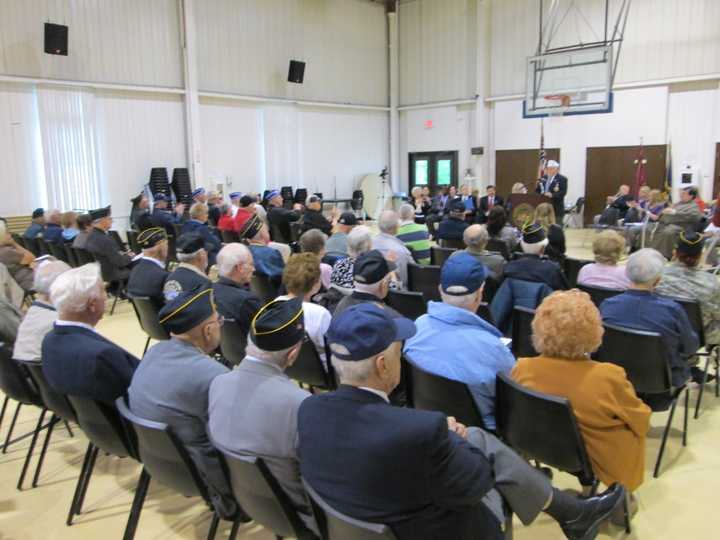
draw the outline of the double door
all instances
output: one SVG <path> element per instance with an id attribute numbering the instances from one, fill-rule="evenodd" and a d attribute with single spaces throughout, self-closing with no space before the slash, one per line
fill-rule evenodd
<path id="1" fill-rule="evenodd" d="M 414 187 L 429 187 L 432 195 L 435 195 L 439 189 L 453 185 L 458 186 L 458 151 L 443 151 L 441 152 L 421 152 L 409 154 L 410 163 L 409 170 L 409 186 L 408 193 Z"/>

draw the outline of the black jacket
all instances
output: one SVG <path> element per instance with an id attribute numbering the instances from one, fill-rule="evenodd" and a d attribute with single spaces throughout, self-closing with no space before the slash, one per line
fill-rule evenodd
<path id="1" fill-rule="evenodd" d="M 253 318 L 262 306 L 261 300 L 250 291 L 242 286 L 224 277 L 220 277 L 219 279 L 213 286 L 215 300 L 218 313 L 226 319 L 232 320 L 238 323 L 246 336 L 250 329 L 251 322 Z"/>
<path id="2" fill-rule="evenodd" d="M 146 259 L 140 259 L 132 269 L 127 286 L 127 290 L 130 295 L 135 296 L 149 297 L 158 309 L 164 305 L 165 301 L 163 293 L 163 288 L 169 274 L 166 270 L 153 261 Z"/>
<path id="3" fill-rule="evenodd" d="M 333 225 L 322 213 L 321 211 L 306 209 L 301 220 L 301 234 L 312 229 L 319 229 L 324 233 L 329 236 L 332 234 Z"/>
<path id="4" fill-rule="evenodd" d="M 269 206 L 267 210 L 267 216 L 270 227 L 270 234 L 277 236 L 278 232 L 283 238 L 277 238 L 273 236 L 273 241 L 289 243 L 291 238 L 290 223 L 300 219 L 300 214 L 282 207 Z"/>
<path id="5" fill-rule="evenodd" d="M 121 252 L 116 241 L 101 229 L 93 228 L 88 237 L 85 245 L 85 249 L 96 257 L 101 267 L 102 277 L 104 281 L 110 282 L 126 278 L 129 274 L 132 261 L 130 256 Z"/>
<path id="6" fill-rule="evenodd" d="M 568 179 L 564 176 L 558 173 L 549 184 L 548 191 L 552 196 L 552 204 L 559 224 L 562 223 L 562 218 L 564 214 L 564 199 L 567 193 L 568 185 Z M 536 193 L 541 194 L 543 193 L 543 186 L 547 180 L 547 176 L 543 176 L 537 184 Z"/>
<path id="7" fill-rule="evenodd" d="M 541 282 L 546 284 L 554 290 L 567 290 L 569 287 L 566 277 L 560 267 L 555 263 L 546 258 L 535 255 L 524 255 L 518 259 L 508 262 L 505 266 L 504 275 L 505 279 L 510 278 L 533 282 Z"/>

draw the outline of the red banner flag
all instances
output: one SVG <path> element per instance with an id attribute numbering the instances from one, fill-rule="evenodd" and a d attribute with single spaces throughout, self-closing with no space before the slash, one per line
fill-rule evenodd
<path id="1" fill-rule="evenodd" d="M 634 164 L 636 165 L 635 176 L 635 181 L 633 189 L 633 194 L 636 198 L 640 189 L 643 185 L 646 185 L 646 168 L 647 160 L 644 153 L 644 147 L 641 141 Z"/>

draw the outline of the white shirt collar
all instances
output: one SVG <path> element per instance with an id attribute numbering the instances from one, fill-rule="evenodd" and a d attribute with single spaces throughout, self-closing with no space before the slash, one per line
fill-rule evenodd
<path id="1" fill-rule="evenodd" d="M 388 396 L 385 392 L 375 389 L 367 387 L 357 387 L 360 389 L 374 394 L 382 398 L 385 402 L 390 403 Z"/>
<path id="2" fill-rule="evenodd" d="M 142 255 L 141 258 L 142 259 L 150 261 L 156 264 L 163 269 L 165 269 L 165 264 L 158 260 L 154 258 L 144 255 Z"/>
<path id="3" fill-rule="evenodd" d="M 207 275 L 196 267 L 189 263 L 182 262 L 178 264 L 177 268 L 184 268 L 193 271 L 199 275 L 200 275 L 207 278 Z"/>
<path id="4" fill-rule="evenodd" d="M 97 334 L 97 330 L 92 326 L 88 324 L 80 322 L 72 321 L 66 321 L 57 319 L 54 324 L 57 326 L 78 327 L 86 329 L 91 331 Z"/>

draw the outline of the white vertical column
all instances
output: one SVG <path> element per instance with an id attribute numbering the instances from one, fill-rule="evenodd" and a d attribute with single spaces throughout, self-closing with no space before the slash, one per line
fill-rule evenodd
<path id="1" fill-rule="evenodd" d="M 491 111 L 489 105 L 485 103 L 485 99 L 490 93 L 490 34 L 491 30 L 490 23 L 490 0 L 478 0 L 477 9 L 477 38 L 476 45 L 477 49 L 476 62 L 476 92 L 478 96 L 475 107 L 475 120 L 474 125 L 475 129 L 472 138 L 473 146 L 484 146 L 484 156 L 472 156 L 470 163 L 474 162 L 474 174 L 477 179 L 475 183 L 477 188 L 484 194 L 484 187 L 490 184 L 494 184 L 494 180 L 491 176 L 491 169 L 490 164 L 493 157 L 491 145 L 490 128 Z"/>
<path id="2" fill-rule="evenodd" d="M 183 56 L 185 87 L 185 113 L 186 141 L 189 173 L 195 187 L 203 186 L 207 180 L 203 177 L 202 164 L 200 115 L 199 108 L 197 61 L 196 50 L 195 0 L 182 0 L 182 14 Z"/>
<path id="3" fill-rule="evenodd" d="M 399 133 L 399 113 L 398 109 L 399 101 L 399 52 L 398 23 L 397 2 L 396 2 L 394 11 L 388 12 L 389 70 L 390 116 L 390 138 L 389 142 L 390 174 L 392 188 L 394 192 L 401 191 L 400 164 Z"/>

